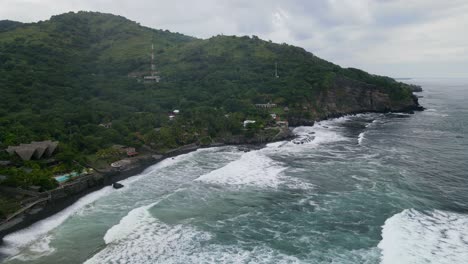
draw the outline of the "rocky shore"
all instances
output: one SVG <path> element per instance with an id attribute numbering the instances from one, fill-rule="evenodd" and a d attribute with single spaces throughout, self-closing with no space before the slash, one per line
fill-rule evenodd
<path id="1" fill-rule="evenodd" d="M 132 163 L 124 169 L 102 171 L 92 175 L 89 175 L 66 186 L 50 191 L 48 200 L 40 203 L 19 215 L 9 221 L 0 224 L 0 245 L 2 242 L 3 237 L 11 233 L 28 227 L 34 223 L 57 213 L 76 202 L 80 198 L 90 193 L 112 184 L 143 172 L 148 167 L 168 158 L 194 151 L 201 148 L 206 148 L 227 145 L 245 145 L 245 148 L 253 148 L 257 149 L 263 146 L 267 143 L 286 140 L 294 137 L 288 128 L 282 128 L 279 133 L 272 135 L 262 135 L 249 138 L 242 136 L 232 136 L 210 144 L 204 145 L 198 145 L 194 144 L 181 147 L 167 152 L 163 155 L 155 155 L 147 154 L 134 159 Z M 396 112 L 414 113 L 414 111 L 421 111 L 425 109 L 419 105 L 417 96 L 412 95 L 412 101 L 401 105 L 389 105 L 386 107 L 374 107 L 372 100 L 366 101 L 371 103 L 360 108 L 339 108 L 332 104 L 326 107 L 327 111 L 312 119 L 298 118 L 289 120 L 290 127 L 301 126 L 311 126 L 317 121 L 349 115 L 361 113 L 377 112 L 381 113 Z M 370 97 L 375 97 L 375 94 L 371 94 Z M 326 98 L 322 103 L 328 101 Z M 334 97 L 330 94 L 326 96 Z"/>

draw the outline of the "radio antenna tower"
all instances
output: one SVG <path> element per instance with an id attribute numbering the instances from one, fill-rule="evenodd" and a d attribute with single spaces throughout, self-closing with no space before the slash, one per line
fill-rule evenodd
<path id="1" fill-rule="evenodd" d="M 151 76 L 154 76 L 155 75 L 155 71 L 154 56 L 154 45 L 152 42 L 151 62 Z"/>
<path id="2" fill-rule="evenodd" d="M 144 80 L 148 82 L 159 82 L 160 80 L 160 76 L 159 76 L 155 66 L 154 59 L 154 43 L 152 43 L 151 48 L 151 63 L 150 76 L 144 76 Z"/>
<path id="3" fill-rule="evenodd" d="M 275 78 L 279 78 L 277 67 L 277 62 L 275 62 Z"/>

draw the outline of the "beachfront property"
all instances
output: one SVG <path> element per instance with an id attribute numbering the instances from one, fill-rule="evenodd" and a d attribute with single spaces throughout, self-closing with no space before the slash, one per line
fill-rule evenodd
<path id="1" fill-rule="evenodd" d="M 121 154 L 125 154 L 124 153 L 129 157 L 133 157 L 138 155 L 139 154 L 136 150 L 136 148 L 132 147 L 128 147 L 121 145 L 116 144 L 111 147 L 116 150 Z"/>
<path id="2" fill-rule="evenodd" d="M 29 144 L 21 144 L 18 146 L 10 146 L 5 150 L 11 155 L 15 155 L 19 156 L 22 160 L 27 161 L 34 159 L 40 159 L 50 157 L 55 151 L 59 143 L 58 141 L 52 141 L 48 140 L 46 141 L 42 141 L 38 142 L 34 141 Z"/>
<path id="3" fill-rule="evenodd" d="M 138 153 L 135 148 L 131 147 L 127 147 L 129 148 L 125 148 L 126 155 L 129 157 L 133 157 L 138 155 Z"/>
<path id="4" fill-rule="evenodd" d="M 93 173 L 94 171 L 94 170 L 90 168 L 84 170 L 80 173 L 75 171 L 68 173 L 60 175 L 54 176 L 55 180 L 60 184 L 62 184 L 69 181 L 74 179 L 80 176 L 87 175 Z"/>

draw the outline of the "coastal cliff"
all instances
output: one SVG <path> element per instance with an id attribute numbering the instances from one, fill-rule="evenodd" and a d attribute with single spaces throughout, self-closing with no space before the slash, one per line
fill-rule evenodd
<path id="1" fill-rule="evenodd" d="M 332 83 L 328 88 L 321 91 L 315 100 L 307 105 L 302 112 L 290 114 L 288 118 L 290 126 L 309 126 L 314 124 L 314 121 L 354 114 L 370 112 L 378 112 L 382 113 L 391 112 L 402 112 L 411 113 L 424 110 L 418 101 L 418 97 L 413 94 L 411 88 L 405 85 L 397 90 L 388 89 L 388 88 L 355 80 L 342 76 L 336 77 Z"/>
<path id="2" fill-rule="evenodd" d="M 405 112 L 417 110 L 423 110 L 419 104 L 416 96 L 412 95 L 410 89 L 404 89 L 398 94 L 391 90 L 371 84 L 361 82 L 344 77 L 337 78 L 332 86 L 328 89 L 321 93 L 316 103 L 321 110 L 318 117 L 330 117 L 340 115 L 367 112 Z"/>

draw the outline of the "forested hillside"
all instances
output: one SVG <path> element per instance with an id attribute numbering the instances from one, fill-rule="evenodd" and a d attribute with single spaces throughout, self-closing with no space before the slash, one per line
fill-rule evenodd
<path id="1" fill-rule="evenodd" d="M 321 59 L 301 48 L 262 40 L 256 37 L 215 36 L 209 39 L 199 39 L 168 31 L 151 29 L 119 16 L 90 12 L 79 12 L 54 16 L 50 20 L 26 24 L 9 21 L 0 21 L 0 148 L 31 141 L 51 139 L 60 141 L 61 154 L 58 158 L 68 162 L 72 160 L 86 162 L 87 157 L 116 144 L 135 146 L 148 145 L 160 150 L 228 135 L 246 133 L 240 123 L 247 118 L 257 120 L 255 129 L 260 129 L 269 122 L 269 113 L 274 110 L 283 119 L 300 118 L 313 120 L 344 113 L 362 111 L 408 110 L 418 105 L 407 86 L 390 78 L 375 76 L 356 69 L 346 69 Z M 159 83 L 143 83 L 140 78 L 149 72 L 151 44 L 155 45 L 155 62 L 162 79 Z M 274 103 L 279 106 L 269 112 L 255 108 L 254 103 Z M 168 112 L 179 108 L 180 113 L 173 122 L 168 119 Z M 350 95 L 362 97 L 358 100 L 346 100 Z M 279 79 L 275 77 L 275 63 L 277 63 Z M 109 129 L 98 125 L 111 122 Z M 284 112 L 283 107 L 290 108 L 289 112 Z M 349 93 L 350 89 L 359 93 Z M 2 158 L 8 158 L 4 152 Z"/>

